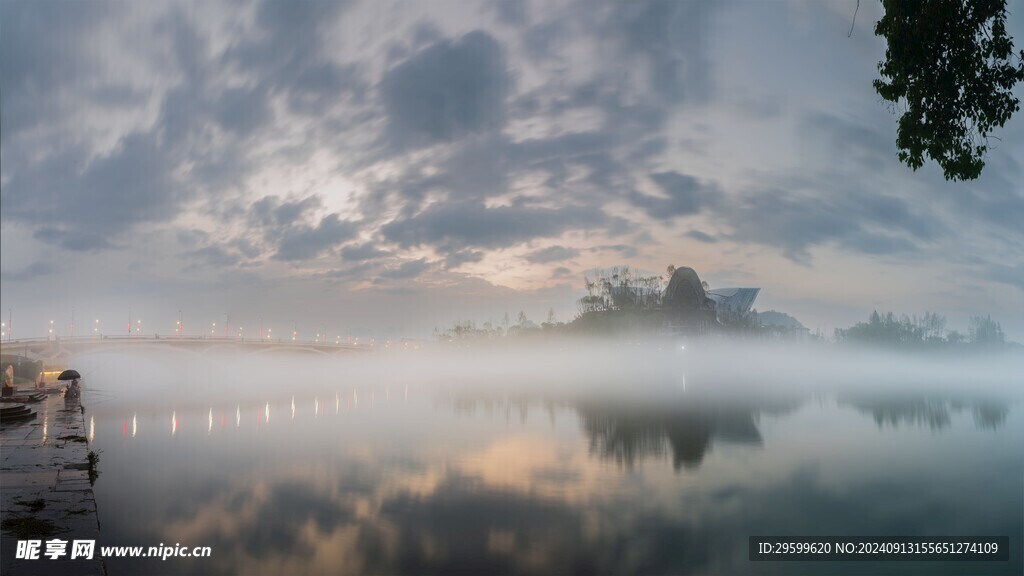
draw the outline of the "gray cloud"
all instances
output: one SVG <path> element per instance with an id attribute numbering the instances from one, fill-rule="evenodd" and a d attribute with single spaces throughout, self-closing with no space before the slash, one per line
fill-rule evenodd
<path id="1" fill-rule="evenodd" d="M 468 250 L 464 250 L 451 253 L 445 258 L 444 265 L 445 269 L 450 270 L 455 269 L 465 264 L 479 262 L 484 258 L 484 253 L 480 251 Z"/>
<path id="2" fill-rule="evenodd" d="M 67 86 L 77 85 L 94 71 L 93 63 L 82 47 L 90 28 L 106 16 L 111 6 L 93 3 L 68 3 L 57 1 L 42 0 L 35 2 L 0 2 L 0 20 L 3 26 L 2 48 L 0 52 L 0 80 L 3 86 L 3 102 L 0 111 L 3 144 L 6 148 L 13 138 L 24 130 L 55 116 L 62 116 L 67 112 L 60 98 Z"/>
<path id="3" fill-rule="evenodd" d="M 179 212 L 182 203 L 191 196 L 190 192 L 176 183 L 166 153 L 149 133 L 133 133 L 124 137 L 109 155 L 89 161 L 83 150 L 75 148 L 59 150 L 32 166 L 20 166 L 0 193 L 5 218 L 37 226 L 36 238 L 74 250 L 90 250 L 110 247 L 114 240 L 145 224 L 169 220 Z"/>
<path id="4" fill-rule="evenodd" d="M 672 0 L 653 0 L 644 2 L 612 2 L 608 17 L 599 30 L 622 43 L 626 52 L 644 64 L 652 88 L 661 96 L 672 101 L 679 101 L 683 99 L 704 100 L 711 94 L 711 63 L 707 54 L 706 35 L 711 28 L 711 21 L 720 4 L 715 2 L 679 2 Z M 594 10 L 590 2 L 581 2 L 583 9 Z"/>
<path id="5" fill-rule="evenodd" d="M 560 279 L 567 278 L 572 276 L 572 272 L 569 268 L 565 267 L 558 267 L 553 270 L 551 278 L 554 279 Z"/>
<path id="6" fill-rule="evenodd" d="M 592 250 L 599 251 L 611 251 L 619 253 L 623 258 L 634 258 L 637 254 L 637 249 L 633 246 L 622 244 L 617 244 L 615 245 L 604 245 L 596 247 Z"/>
<path id="7" fill-rule="evenodd" d="M 431 192 L 441 192 L 451 200 L 479 199 L 497 196 L 509 192 L 509 183 L 514 177 L 528 173 L 546 175 L 542 186 L 553 191 L 558 189 L 559 197 L 613 196 L 613 189 L 628 187 L 628 169 L 615 159 L 614 151 L 618 137 L 608 132 L 588 131 L 515 141 L 502 134 L 480 134 L 464 138 L 452 147 L 450 153 L 431 164 L 431 175 L 423 175 L 425 166 L 418 163 L 411 164 L 399 178 L 379 183 L 374 193 L 363 198 L 361 208 L 365 214 L 378 214 L 385 208 L 399 206 L 403 216 L 408 217 L 416 213 Z M 587 175 L 585 181 L 568 182 L 570 175 L 583 169 Z"/>
<path id="8" fill-rule="evenodd" d="M 529 253 L 524 258 L 529 262 L 538 264 L 562 261 L 575 257 L 579 255 L 579 250 L 556 245 Z"/>
<path id="9" fill-rule="evenodd" d="M 322 218 L 320 222 L 316 227 L 302 226 L 295 226 L 285 230 L 280 240 L 274 259 L 286 261 L 296 261 L 312 259 L 354 237 L 358 229 L 356 223 L 341 220 L 337 214 L 331 214 Z"/>
<path id="10" fill-rule="evenodd" d="M 2 274 L 4 278 L 11 281 L 20 282 L 31 280 L 40 277 L 49 275 L 54 273 L 56 269 L 51 263 L 44 261 L 36 261 L 23 268 L 16 270 L 5 270 Z"/>
<path id="11" fill-rule="evenodd" d="M 371 260 L 391 254 L 386 251 L 378 249 L 372 242 L 359 245 L 350 245 L 346 246 L 341 249 L 341 257 L 347 261 L 356 262 Z"/>
<path id="12" fill-rule="evenodd" d="M 285 94 L 290 111 L 319 116 L 335 105 L 347 98 L 359 104 L 365 97 L 367 87 L 358 66 L 338 63 L 324 51 L 325 37 L 330 31 L 330 25 L 338 20 L 350 3 L 318 0 L 298 2 L 279 0 L 266 0 L 258 6 L 256 21 L 260 33 L 250 35 L 227 53 L 228 60 L 258 80 L 266 95 L 273 93 Z"/>
<path id="13" fill-rule="evenodd" d="M 225 91 L 217 103 L 214 118 L 223 128 L 241 136 L 249 135 L 261 127 L 270 123 L 273 119 L 273 112 L 268 101 L 265 91 L 256 86 L 251 88 L 231 88 Z"/>
<path id="14" fill-rule="evenodd" d="M 779 60 L 768 76 L 736 79 L 733 60 L 759 43 L 786 52 L 741 21 L 719 19 L 722 3 L 643 2 L 487 3 L 473 19 L 447 18 L 445 10 L 465 10 L 460 4 L 349 9 L 349 2 L 259 0 L 235 16 L 234 6 L 155 4 L 136 11 L 111 10 L 109 3 L 0 2 L 0 111 L 4 242 L 37 239 L 102 269 L 127 247 L 157 258 L 175 256 L 210 279 L 251 267 L 247 280 L 290 268 L 265 265 L 267 258 L 304 263 L 302 277 L 285 275 L 289 284 L 316 278 L 340 282 L 398 273 L 399 247 L 432 247 L 439 274 L 491 258 L 490 251 L 583 230 L 590 236 L 578 249 L 595 258 L 640 262 L 680 240 L 701 253 L 728 239 L 735 268 L 751 257 L 743 245 L 764 245 L 806 265 L 817 246 L 891 262 L 920 261 L 919 285 L 953 265 L 974 272 L 980 291 L 1001 284 L 1021 287 L 1020 256 L 1012 249 L 1024 241 L 1024 194 L 1018 118 L 1004 127 L 981 180 L 952 185 L 931 169 L 910 173 L 894 158 L 895 118 L 848 88 L 859 81 L 870 100 L 870 81 L 837 74 L 813 89 L 791 82 L 795 66 L 813 66 L 815 61 Z M 335 176 L 349 181 L 356 212 L 326 215 Z M 836 20 L 826 8 L 799 7 L 810 18 Z M 845 62 L 875 70 L 859 48 Z M 606 211 L 624 202 L 633 206 L 627 221 Z M 798 144 L 763 137 L 780 129 L 792 133 Z M 3 274 L 6 281 L 45 272 L 27 268 Z M 677 231 L 666 231 L 673 219 L 698 215 Z M 790 8 L 779 9 L 776 27 L 785 28 Z M 719 137 L 727 148 L 693 146 Z M 137 282 L 152 282 L 138 263 Z"/>
<path id="15" fill-rule="evenodd" d="M 504 123 L 504 105 L 509 83 L 503 51 L 495 39 L 485 32 L 477 30 L 455 41 L 445 40 L 437 42 L 389 70 L 382 81 L 382 96 L 389 123 L 389 131 L 393 144 L 401 148 L 411 144 L 429 144 L 448 141 L 466 134 L 500 128 Z"/>
<path id="16" fill-rule="evenodd" d="M 988 277 L 994 281 L 1010 285 L 1024 290 L 1024 264 L 1008 265 L 994 264 L 989 266 L 988 271 Z"/>
<path id="17" fill-rule="evenodd" d="M 914 241 L 929 241 L 943 232 L 944 226 L 921 209 L 893 196 L 856 190 L 845 190 L 832 185 L 807 188 L 808 183 L 791 182 L 787 189 L 773 188 L 749 193 L 718 209 L 716 213 L 735 229 L 731 236 L 735 240 L 749 241 L 781 248 L 786 258 L 808 264 L 810 256 L 808 251 L 811 247 L 832 243 L 845 250 L 876 255 L 915 251 L 917 247 Z"/>
<path id="18" fill-rule="evenodd" d="M 699 241 L 705 243 L 713 243 L 718 242 L 716 238 L 708 234 L 698 230 L 691 230 L 686 233 L 685 236 Z"/>
<path id="19" fill-rule="evenodd" d="M 405 262 L 394 268 L 382 271 L 380 274 L 381 277 L 391 279 L 412 279 L 417 277 L 430 268 L 430 264 L 424 259 Z"/>
<path id="20" fill-rule="evenodd" d="M 808 142 L 814 142 L 816 147 L 820 147 L 823 143 L 828 145 L 831 153 L 846 160 L 855 162 L 867 170 L 876 173 L 888 166 L 892 167 L 896 165 L 896 150 L 893 129 L 886 130 L 860 122 L 854 121 L 834 113 L 812 112 L 807 114 L 800 120 L 799 127 Z"/>
<path id="21" fill-rule="evenodd" d="M 497 1 L 487 3 L 487 6 L 492 8 L 496 11 L 499 22 L 511 26 L 519 26 L 525 24 L 528 20 L 528 3 L 521 0 L 495 0 Z"/>
<path id="22" fill-rule="evenodd" d="M 66 250 L 76 252 L 86 252 L 102 250 L 114 247 L 109 236 L 76 226 L 44 226 L 35 230 L 32 236 L 34 239 L 58 246 Z"/>
<path id="23" fill-rule="evenodd" d="M 715 203 L 718 193 L 714 186 L 703 184 L 690 176 L 673 171 L 656 173 L 650 176 L 651 180 L 657 184 L 666 197 L 653 196 L 634 191 L 630 194 L 629 199 L 631 203 L 643 209 L 650 217 L 661 220 L 665 220 L 680 216 L 690 215 L 698 213 L 706 206 Z"/>
<path id="24" fill-rule="evenodd" d="M 608 218 L 600 209 L 588 206 L 569 206 L 561 208 L 535 208 L 519 206 L 505 206 L 489 208 L 478 202 L 436 203 L 414 217 L 388 223 L 380 229 L 386 238 L 404 247 L 430 245 L 446 250 L 457 250 L 465 248 L 497 248 L 511 246 L 531 239 L 556 236 L 568 230 L 602 227 L 608 223 Z"/>
<path id="25" fill-rule="evenodd" d="M 229 267 L 239 263 L 241 259 L 238 254 L 230 252 L 225 248 L 219 245 L 210 245 L 185 254 L 191 268 L 200 265 L 204 265 L 216 267 Z"/>
<path id="26" fill-rule="evenodd" d="M 298 223 L 322 205 L 321 199 L 316 196 L 309 196 L 300 200 L 281 201 L 278 197 L 266 196 L 254 203 L 249 210 L 250 221 L 255 225 L 264 226 L 276 226 L 287 227 Z"/>

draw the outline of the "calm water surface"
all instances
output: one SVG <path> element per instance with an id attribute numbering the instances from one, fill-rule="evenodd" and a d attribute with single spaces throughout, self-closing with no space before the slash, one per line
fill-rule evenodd
<path id="1" fill-rule="evenodd" d="M 86 414 L 95 448 L 102 450 L 96 493 L 104 544 L 150 546 L 169 544 L 213 547 L 211 559 L 107 560 L 111 574 L 457 574 L 1022 574 L 1021 547 L 1024 531 L 1024 423 L 1017 395 L 971 387 L 795 387 L 747 386 L 729 395 L 716 377 L 685 375 L 674 369 L 620 380 L 612 386 L 561 386 L 557 381 L 519 388 L 439 384 L 422 371 L 319 374 L 310 377 L 232 378 L 230 368 L 190 368 L 210 373 L 181 373 L 174 362 L 102 371 L 111 358 L 80 358 L 91 371 Z M 1012 544 L 1009 563 L 751 563 L 746 559 L 749 535 L 888 535 L 1008 535 Z M 173 388 L 178 382 L 180 394 L 149 394 L 146 385 Z"/>

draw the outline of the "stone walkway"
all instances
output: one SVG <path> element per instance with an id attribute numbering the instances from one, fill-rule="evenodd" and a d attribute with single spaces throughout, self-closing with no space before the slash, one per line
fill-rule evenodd
<path id="1" fill-rule="evenodd" d="M 105 571 L 99 548 L 99 525 L 94 497 L 87 468 L 89 449 L 84 415 L 78 404 L 66 406 L 60 395 L 51 395 L 42 402 L 28 405 L 38 412 L 35 419 L 20 423 L 3 424 L 0 428 L 0 516 L 5 524 L 0 536 L 0 571 L 4 576 L 35 575 L 104 575 Z M 18 540 L 42 540 L 38 560 L 15 559 Z M 94 540 L 96 544 L 92 559 L 70 558 L 73 540 Z M 54 560 L 46 556 L 47 546 L 46 541 L 56 539 L 67 542 L 64 556 Z"/>

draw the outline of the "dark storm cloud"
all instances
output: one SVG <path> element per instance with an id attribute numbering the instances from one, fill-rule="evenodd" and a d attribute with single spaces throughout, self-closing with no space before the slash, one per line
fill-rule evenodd
<path id="1" fill-rule="evenodd" d="M 382 83 L 382 96 L 389 123 L 389 134 L 393 144 L 398 148 L 449 141 L 466 134 L 497 129 L 504 124 L 504 107 L 509 81 L 502 49 L 496 40 L 486 32 L 476 30 L 455 41 L 442 40 L 419 52 L 387 72 Z"/>
<path id="2" fill-rule="evenodd" d="M 690 215 L 698 213 L 705 207 L 715 202 L 718 194 L 717 190 L 711 185 L 701 183 L 693 177 L 676 172 L 662 172 L 653 174 L 649 177 L 664 193 L 665 197 L 652 196 L 635 191 L 628 196 L 631 203 L 643 209 L 650 217 L 661 220 L 665 220 L 680 216 Z"/>
<path id="3" fill-rule="evenodd" d="M 388 239 L 404 247 L 429 245 L 445 250 L 457 250 L 465 248 L 498 248 L 511 246 L 531 239 L 556 236 L 568 230 L 593 228 L 606 226 L 609 219 L 600 209 L 590 206 L 569 206 L 561 208 L 538 208 L 519 206 L 504 206 L 489 208 L 478 202 L 450 202 L 434 204 L 412 218 L 390 222 L 382 227 L 382 233 Z"/>
<path id="4" fill-rule="evenodd" d="M 380 274 L 381 277 L 391 279 L 412 279 L 417 277 L 430 268 L 430 264 L 424 259 L 405 262 L 394 268 L 382 271 Z"/>
<path id="5" fill-rule="evenodd" d="M 290 227 L 284 231 L 273 259 L 287 261 L 296 261 L 312 259 L 334 248 L 338 245 L 353 238 L 359 229 L 355 223 L 341 220 L 337 214 L 331 214 L 322 218 L 319 224 L 315 227 L 302 225 Z"/>
<path id="6" fill-rule="evenodd" d="M 529 253 L 524 258 L 529 262 L 538 264 L 562 261 L 575 257 L 579 255 L 579 250 L 556 245 Z"/>

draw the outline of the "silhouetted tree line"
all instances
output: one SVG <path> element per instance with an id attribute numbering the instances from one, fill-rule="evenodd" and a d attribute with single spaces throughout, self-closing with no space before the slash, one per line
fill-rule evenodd
<path id="1" fill-rule="evenodd" d="M 947 321 L 945 317 L 933 312 L 927 312 L 922 316 L 897 316 L 891 312 L 881 315 L 877 311 L 873 311 L 867 322 L 860 322 L 848 328 L 835 330 L 835 341 L 842 342 L 874 344 L 903 347 L 934 347 L 952 345 L 956 346 L 965 345 L 988 348 L 1003 347 L 1006 343 L 1005 335 L 1000 324 L 989 316 L 974 316 L 969 319 L 967 334 L 954 330 L 946 331 Z"/>
<path id="2" fill-rule="evenodd" d="M 603 312 L 625 310 L 653 310 L 659 308 L 662 303 L 663 279 L 655 275 L 637 275 L 627 266 L 617 266 L 607 270 L 598 270 L 594 278 L 584 274 L 584 286 L 588 294 L 577 301 L 578 315 L 596 312 Z M 674 271 L 674 266 L 668 267 Z"/>
<path id="3" fill-rule="evenodd" d="M 435 328 L 434 335 L 438 340 L 451 342 L 464 340 L 493 339 L 514 336 L 521 336 L 546 333 L 550 334 L 562 329 L 567 325 L 557 320 L 553 309 L 549 309 L 546 320 L 539 325 L 529 319 L 524 311 L 519 311 L 514 324 L 510 323 L 507 312 L 500 323 L 496 324 L 490 319 L 479 325 L 473 320 L 455 321 L 451 327 L 442 330 Z"/>

